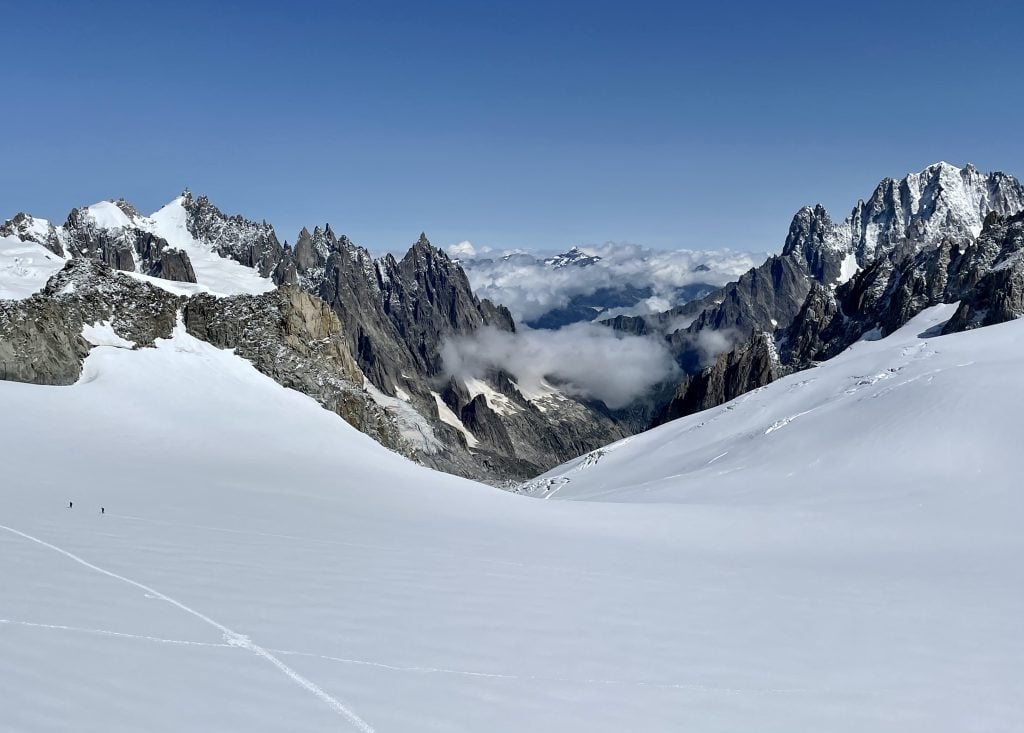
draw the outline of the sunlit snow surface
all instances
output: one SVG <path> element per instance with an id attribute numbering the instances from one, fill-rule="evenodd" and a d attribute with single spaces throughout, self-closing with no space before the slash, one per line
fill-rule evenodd
<path id="1" fill-rule="evenodd" d="M 197 283 L 178 282 L 129 271 L 124 274 L 150 283 L 178 295 L 205 293 L 221 296 L 264 293 L 276 288 L 272 280 L 261 276 L 257 270 L 218 254 L 210 243 L 196 240 L 188 230 L 187 216 L 182 197 L 178 197 L 149 217 L 130 216 L 118 205 L 107 200 L 84 208 L 96 227 L 116 232 L 124 227 L 134 227 L 153 234 L 166 240 L 171 248 L 186 251 L 196 276 Z M 14 236 L 0 238 L 0 299 L 24 299 L 43 287 L 49 277 L 58 271 L 67 261 L 34 242 L 21 240 Z M 49 234 L 49 223 L 41 219 L 30 219 L 29 230 L 37 236 L 44 237 Z M 64 228 L 57 228 L 58 236 L 63 236 Z"/>
<path id="2" fill-rule="evenodd" d="M 1024 728 L 1024 544 L 1018 479 L 1024 322 L 954 336 L 918 338 L 942 313 L 932 312 L 889 339 L 859 344 L 848 354 L 723 407 L 679 421 L 587 459 L 550 502 L 521 497 L 422 469 L 385 450 L 303 395 L 282 389 L 238 358 L 179 333 L 153 350 L 96 346 L 77 386 L 47 387 L 0 382 L 0 692 L 0 729 L 18 731 L 901 731 L 1016 731 Z"/>
<path id="3" fill-rule="evenodd" d="M 195 240 L 187 228 L 187 214 L 182 203 L 183 199 L 178 197 L 142 222 L 143 227 L 167 241 L 171 247 L 184 250 L 188 254 L 200 288 L 216 295 L 230 295 L 242 293 L 257 294 L 274 289 L 275 285 L 269 278 L 264 278 L 254 269 L 217 254 L 209 245 Z M 183 286 L 187 288 L 189 284 L 173 283 L 168 289 Z M 155 284 L 161 284 L 167 281 L 149 278 Z"/>
<path id="4" fill-rule="evenodd" d="M 36 243 L 22 241 L 13 236 L 0 238 L 0 299 L 23 299 L 42 289 L 49 278 L 64 266 L 65 260 Z"/>

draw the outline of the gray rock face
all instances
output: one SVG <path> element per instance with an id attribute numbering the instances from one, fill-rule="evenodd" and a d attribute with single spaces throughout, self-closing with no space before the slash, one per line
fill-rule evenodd
<path id="1" fill-rule="evenodd" d="M 140 231 L 135 234 L 135 249 L 141 257 L 145 274 L 167 280 L 173 281 L 195 283 L 196 277 L 193 267 L 187 253 L 179 249 L 170 248 L 165 240 L 152 234 Z M 115 269 L 131 269 L 132 262 L 126 262 L 127 267 L 118 267 Z"/>
<path id="2" fill-rule="evenodd" d="M 327 304 L 296 286 L 283 286 L 277 290 L 257 296 L 245 295 L 219 299 L 205 294 L 192 297 L 184 305 L 183 318 L 189 334 L 221 348 L 230 348 L 280 384 L 311 396 L 323 406 L 387 447 L 407 455 L 413 454 L 412 448 L 403 442 L 392 419 L 362 388 L 363 376 L 351 355 L 350 348 L 339 321 Z"/>
<path id="3" fill-rule="evenodd" d="M 780 361 L 771 334 L 762 332 L 731 351 L 719 355 L 713 365 L 690 377 L 680 384 L 672 398 L 655 418 L 654 426 L 671 420 L 720 405 L 742 394 L 766 385 L 784 375 L 786 371 Z"/>
<path id="4" fill-rule="evenodd" d="M 193 237 L 200 241 L 208 243 L 218 254 L 255 269 L 264 277 L 269 277 L 279 284 L 296 282 L 295 269 L 291 250 L 280 244 L 272 226 L 266 222 L 256 223 L 239 215 L 229 216 L 224 214 L 204 196 L 194 197 L 187 189 L 182 195 L 182 205 L 187 214 L 186 225 Z"/>
<path id="5" fill-rule="evenodd" d="M 23 301 L 0 301 L 0 378 L 39 384 L 70 385 L 79 379 L 83 361 L 92 347 L 82 335 L 83 326 L 109 322 L 115 334 L 141 347 L 152 346 L 157 339 L 170 337 L 180 312 L 189 334 L 221 348 L 230 348 L 280 384 L 301 391 L 386 446 L 412 457 L 415 451 L 403 442 L 391 417 L 362 389 L 363 375 L 355 363 L 337 317 L 323 301 L 292 285 L 262 295 L 219 298 L 203 294 L 184 299 L 159 288 L 119 275 L 110 266 L 88 259 L 72 259 L 39 293 Z"/>
<path id="6" fill-rule="evenodd" d="M 27 301 L 0 301 L 0 378 L 13 381 L 49 385 L 72 385 L 79 378 L 82 363 L 91 348 L 81 335 L 81 324 L 59 304 L 37 296 Z"/>
<path id="7" fill-rule="evenodd" d="M 846 340 L 846 321 L 842 318 L 834 290 L 820 284 L 814 283 L 799 313 L 787 331 L 780 350 L 781 360 L 788 364 L 809 362 L 822 357 L 822 351 L 825 344 L 831 343 L 838 339 Z"/>
<path id="8" fill-rule="evenodd" d="M 49 281 L 41 292 L 23 301 L 0 301 L 0 377 L 8 380 L 51 385 L 73 384 L 80 376 L 82 363 L 91 347 L 81 334 L 84 326 L 108 321 L 117 335 L 140 346 L 151 346 L 156 339 L 168 337 L 173 330 L 180 301 L 176 296 L 146 283 L 115 275 L 109 265 L 89 259 L 73 259 Z"/>
<path id="9" fill-rule="evenodd" d="M 478 394 L 460 409 L 460 418 L 467 429 L 496 452 L 503 455 L 516 455 L 510 436 L 498 415 L 489 407 L 486 399 L 483 394 Z"/>
<path id="10" fill-rule="evenodd" d="M 959 295 L 960 306 L 943 331 L 947 333 L 996 324 L 1021 317 L 1024 313 L 1024 213 L 1008 218 L 992 218 L 986 224 L 986 229 L 975 247 L 965 253 L 965 259 L 975 260 L 979 263 L 968 269 L 965 275 L 958 272 L 952 289 Z M 997 247 L 998 250 L 987 266 L 981 264 Z"/>

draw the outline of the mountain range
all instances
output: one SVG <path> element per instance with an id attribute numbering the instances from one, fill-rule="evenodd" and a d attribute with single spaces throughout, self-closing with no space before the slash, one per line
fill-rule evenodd
<path id="1" fill-rule="evenodd" d="M 434 468 L 498 483 L 521 479 L 627 433 L 600 405 L 589 404 L 550 385 L 525 395 L 506 374 L 497 371 L 467 383 L 447 378 L 439 354 L 444 338 L 488 327 L 511 332 L 516 328 L 509 311 L 473 294 L 463 270 L 422 235 L 400 260 L 389 254 L 377 259 L 326 225 L 301 230 L 293 246 L 281 244 L 271 226 L 222 213 L 208 199 L 186 192 L 148 217 L 122 200 L 73 209 L 61 226 L 21 212 L 0 226 L 5 247 L 20 250 L 35 244 L 39 251 L 19 256 L 52 261 L 47 285 L 26 300 L 3 301 L 0 319 L 0 373 L 4 378 L 44 384 L 70 384 L 77 379 L 88 347 L 79 330 L 97 321 L 110 322 L 116 332 L 144 347 L 169 334 L 178 312 L 190 333 L 221 347 L 236 349 L 266 374 L 309 395 L 385 445 Z"/>
<path id="2" fill-rule="evenodd" d="M 1006 321 L 1024 314 L 1024 303 L 1014 282 L 1021 274 L 1019 257 L 1024 185 L 1004 173 L 983 173 L 969 165 L 961 169 L 944 162 L 898 180 L 885 178 L 866 201 L 859 201 L 846 219 L 836 224 L 822 206 L 801 208 L 794 217 L 781 253 L 706 297 L 653 316 L 615 318 L 612 327 L 664 339 L 689 376 L 680 383 L 653 422 L 657 424 L 719 404 L 768 382 L 836 355 L 859 339 L 885 337 L 925 308 L 942 303 L 960 303 L 960 310 L 945 328 L 958 330 Z M 727 347 L 709 355 L 703 346 L 710 334 Z"/>
<path id="3" fill-rule="evenodd" d="M 0 295 L 0 378 L 42 384 L 73 384 L 91 347 L 83 332 L 101 323 L 140 349 L 169 336 L 179 321 L 195 338 L 235 352 L 278 383 L 299 390 L 389 448 L 431 467 L 507 487 L 646 428 L 710 407 L 831 358 L 859 340 L 886 337 L 929 306 L 960 303 L 944 329 L 951 332 L 1010 320 L 1024 312 L 1022 245 L 1024 187 L 1013 177 L 939 163 L 898 180 L 886 179 L 840 223 L 819 206 L 799 209 L 780 253 L 717 286 L 746 259 L 744 255 L 718 260 L 691 252 L 673 280 L 646 276 L 646 282 L 670 283 L 672 307 L 634 315 L 614 311 L 657 301 L 651 288 L 620 277 L 622 259 L 580 247 L 546 259 L 523 254 L 455 260 L 421 235 L 400 259 L 388 254 L 378 258 L 326 225 L 301 230 L 292 245 L 280 241 L 272 225 L 222 213 L 206 198 L 187 191 L 148 217 L 122 199 L 74 209 L 60 226 L 21 212 L 0 225 Z M 611 407 L 553 374 L 529 384 L 510 367 L 494 363 L 474 374 L 454 374 L 444 359 L 447 341 L 492 334 L 512 336 L 522 327 L 507 307 L 473 291 L 474 274 L 511 267 L 578 280 L 582 273 L 596 273 L 584 291 L 570 293 L 524 325 L 551 329 L 584 319 L 595 329 L 666 351 L 676 368 L 628 404 Z M 647 253 L 639 260 L 649 272 L 657 263 Z"/>

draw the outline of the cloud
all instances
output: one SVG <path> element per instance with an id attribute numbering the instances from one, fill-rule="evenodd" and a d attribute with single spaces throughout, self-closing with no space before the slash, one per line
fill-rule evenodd
<path id="1" fill-rule="evenodd" d="M 679 376 L 679 371 L 665 343 L 659 339 L 622 334 L 604 326 L 588 323 L 576 323 L 555 331 L 523 329 L 514 334 L 491 328 L 482 329 L 469 336 L 449 338 L 443 345 L 441 353 L 447 374 L 463 379 L 484 376 L 489 370 L 502 369 L 512 375 L 525 394 L 540 392 L 544 381 L 554 384 L 567 393 L 578 397 L 601 400 L 612 409 L 624 407 L 645 394 L 662 381 Z"/>
<path id="2" fill-rule="evenodd" d="M 719 354 L 730 350 L 742 339 L 740 333 L 733 329 L 714 330 L 704 329 L 697 333 L 693 342 L 699 353 L 702 367 L 706 367 L 713 363 Z"/>
<path id="3" fill-rule="evenodd" d="M 611 308 L 607 309 L 600 314 L 600 320 L 608 320 L 620 315 L 627 316 L 642 316 L 651 314 L 662 313 L 672 308 L 676 304 L 671 300 L 663 296 L 655 295 L 637 302 L 634 306 Z"/>
<path id="4" fill-rule="evenodd" d="M 471 258 L 477 256 L 477 249 L 472 243 L 467 240 L 458 243 L 449 245 L 446 249 L 448 254 L 452 257 L 457 259 L 464 258 Z"/>
<path id="5" fill-rule="evenodd" d="M 626 243 L 609 243 L 604 245 L 581 247 L 586 253 L 601 257 L 600 261 L 585 267 L 572 266 L 553 268 L 544 264 L 544 257 L 532 254 L 518 253 L 502 257 L 485 257 L 480 254 L 460 256 L 461 262 L 476 293 L 508 307 L 519 322 L 534 320 L 554 309 L 565 307 L 574 297 L 591 295 L 604 288 L 619 290 L 633 288 L 646 293 L 638 296 L 644 302 L 628 307 L 635 315 L 654 311 L 654 307 L 664 310 L 680 301 L 679 289 L 696 283 L 705 283 L 715 286 L 723 285 L 764 260 L 764 255 L 726 250 L 703 251 L 689 250 L 662 251 Z"/>

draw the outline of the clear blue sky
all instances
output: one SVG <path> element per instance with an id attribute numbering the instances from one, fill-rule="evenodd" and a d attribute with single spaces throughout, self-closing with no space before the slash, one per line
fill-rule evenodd
<path id="1" fill-rule="evenodd" d="M 0 216 L 24 210 L 61 221 L 72 206 L 121 195 L 150 211 L 188 187 L 208 194 L 223 209 L 270 220 L 289 241 L 301 225 L 326 221 L 374 250 L 403 248 L 424 229 L 439 246 L 464 239 L 497 247 L 553 248 L 619 239 L 659 247 L 779 249 L 794 210 L 806 203 L 822 202 L 839 218 L 883 176 L 903 174 L 940 159 L 1024 175 L 1022 11 L 1012 3 L 874 2 L 843 3 L 521 2 L 84 2 L 4 3 L 0 67 L 5 102 L 0 118 Z"/>

